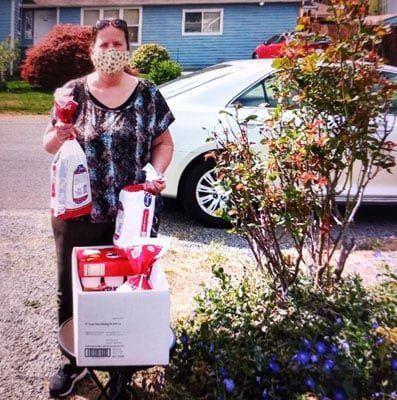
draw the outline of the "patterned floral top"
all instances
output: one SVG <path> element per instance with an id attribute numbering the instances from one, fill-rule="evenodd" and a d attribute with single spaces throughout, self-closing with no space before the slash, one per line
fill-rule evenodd
<path id="1" fill-rule="evenodd" d="M 134 91 L 128 100 L 120 107 L 113 109 L 107 108 L 93 98 L 88 89 L 87 78 L 83 77 L 69 82 L 64 86 L 72 89 L 73 96 L 78 105 L 74 118 L 74 125 L 77 131 L 77 139 L 86 154 L 89 171 L 92 194 L 93 208 L 90 217 L 82 220 L 98 223 L 114 221 L 117 213 L 117 203 L 120 190 L 126 185 L 137 183 L 139 176 L 139 171 L 151 160 L 151 147 L 153 139 L 162 134 L 175 119 L 163 97 L 155 85 L 148 81 L 140 79 Z"/>

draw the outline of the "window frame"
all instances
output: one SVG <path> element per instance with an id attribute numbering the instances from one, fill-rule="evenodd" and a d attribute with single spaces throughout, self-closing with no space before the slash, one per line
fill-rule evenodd
<path id="1" fill-rule="evenodd" d="M 247 105 L 241 104 L 243 108 L 251 109 L 255 109 L 262 108 L 261 104 L 267 103 L 265 108 L 270 110 L 276 107 L 268 103 L 269 100 L 268 93 L 266 90 L 266 81 L 272 80 L 276 78 L 277 71 L 273 71 L 262 77 L 256 81 L 244 90 L 242 91 L 229 102 L 227 107 L 234 106 L 234 104 L 239 103 L 239 99 L 246 94 L 255 88 L 256 86 L 261 85 L 264 92 L 264 103 L 260 103 L 259 105 Z"/>
<path id="2" fill-rule="evenodd" d="M 17 33 L 18 35 L 22 35 L 23 25 L 23 9 L 21 5 L 21 3 L 18 3 L 18 9 L 17 26 Z"/>
<path id="3" fill-rule="evenodd" d="M 182 36 L 216 36 L 223 35 L 223 27 L 224 9 L 222 8 L 196 8 L 194 9 L 184 9 L 182 10 L 183 14 L 182 15 Z M 185 31 L 186 25 L 186 14 L 189 13 L 200 13 L 201 11 L 202 16 L 202 20 L 203 22 L 203 17 L 205 12 L 219 12 L 220 16 L 220 27 L 219 32 L 187 32 Z M 201 28 L 202 30 L 202 25 Z"/>
<path id="4" fill-rule="evenodd" d="M 33 25 L 34 17 L 33 13 L 33 9 L 24 9 L 22 25 L 22 31 L 21 35 L 23 36 L 23 40 L 33 40 L 33 30 L 34 32 Z M 26 29 L 27 27 L 27 19 L 30 19 L 30 30 Z M 27 33 L 31 34 L 27 36 Z"/>
<path id="5" fill-rule="evenodd" d="M 99 19 L 104 19 L 104 12 L 107 10 L 119 10 L 119 19 L 124 19 L 124 10 L 139 10 L 139 18 L 138 25 L 126 25 L 129 27 L 138 27 L 138 42 L 129 42 L 130 46 L 140 46 L 142 42 L 142 6 L 127 6 L 125 7 L 109 6 L 106 7 L 87 7 L 81 8 L 80 15 L 80 26 L 90 26 L 88 25 L 84 25 L 84 11 L 99 11 Z"/>

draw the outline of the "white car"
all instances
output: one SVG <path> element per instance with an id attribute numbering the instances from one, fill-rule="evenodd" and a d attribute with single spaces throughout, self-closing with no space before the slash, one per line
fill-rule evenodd
<path id="1" fill-rule="evenodd" d="M 215 213 L 224 199 L 222 193 L 217 191 L 212 185 L 215 180 L 213 160 L 205 160 L 204 155 L 215 148 L 214 143 L 206 142 L 210 131 L 215 129 L 220 130 L 219 120 L 220 116 L 219 111 L 226 110 L 234 115 L 235 109 L 233 105 L 237 101 L 243 106 L 239 111 L 239 117 L 242 121 L 246 116 L 254 114 L 258 116 L 257 120 L 250 121 L 247 131 L 252 135 L 258 135 L 262 125 L 261 121 L 277 103 L 271 89 L 275 71 L 272 65 L 273 60 L 243 60 L 222 63 L 182 77 L 160 86 L 161 91 L 176 118 L 170 129 L 175 145 L 175 150 L 173 159 L 166 174 L 168 184 L 163 196 L 179 199 L 188 213 L 204 225 L 218 227 L 226 225 Z M 363 201 L 367 203 L 397 203 L 397 167 L 394 167 L 392 174 L 382 170 L 366 189 Z M 382 71 L 390 80 L 397 81 L 397 68 L 385 66 Z M 397 142 L 397 123 L 388 139 Z M 397 100 L 392 112 L 397 113 Z M 387 116 L 394 121 L 396 115 Z"/>

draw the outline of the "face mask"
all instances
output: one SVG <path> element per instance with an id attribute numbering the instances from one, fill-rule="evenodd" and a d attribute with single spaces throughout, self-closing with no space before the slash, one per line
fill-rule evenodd
<path id="1" fill-rule="evenodd" d="M 97 50 L 92 53 L 91 58 L 95 68 L 100 71 L 107 74 L 116 74 L 122 71 L 128 63 L 130 55 L 128 51 L 120 51 L 112 48 L 108 50 L 104 51 Z"/>

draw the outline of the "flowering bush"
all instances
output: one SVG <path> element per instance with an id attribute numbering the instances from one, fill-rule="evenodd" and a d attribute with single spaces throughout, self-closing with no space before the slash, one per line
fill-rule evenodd
<path id="1" fill-rule="evenodd" d="M 266 269 L 273 277 L 272 286 L 282 300 L 288 296 L 288 290 L 304 267 L 314 284 L 327 290 L 333 290 L 340 280 L 347 257 L 354 248 L 355 242 L 348 229 L 361 202 L 364 190 L 368 183 L 382 169 L 390 170 L 395 164 L 393 151 L 397 144 L 387 140 L 393 122 L 385 117 L 390 109 L 393 92 L 396 86 L 379 73 L 382 62 L 374 50 L 388 30 L 378 26 L 372 31 L 363 28 L 368 9 L 368 0 L 332 0 L 330 9 L 337 28 L 335 40 L 321 53 L 309 51 L 301 42 L 313 35 L 309 26 L 301 25 L 302 34 L 285 48 L 283 58 L 276 60 L 274 65 L 279 71 L 274 90 L 280 104 L 264 123 L 261 143 L 253 143 L 245 127 L 253 116 L 241 121 L 237 113 L 235 117 L 239 129 L 233 130 L 226 124 L 222 133 L 214 132 L 214 138 L 219 144 L 219 151 L 213 153 L 217 163 L 218 177 L 221 187 L 229 195 L 222 216 L 231 222 L 235 230 L 247 239 L 260 269 Z M 291 238 L 295 252 L 286 254 L 282 248 L 282 241 L 287 236 Z M 337 206 L 337 199 L 344 196 L 346 206 L 343 213 Z M 341 32 L 351 32 L 348 40 Z"/>
<path id="2" fill-rule="evenodd" d="M 389 273 L 386 282 L 372 290 L 365 288 L 357 276 L 346 279 L 341 285 L 338 294 L 325 294 L 301 276 L 291 289 L 288 302 L 280 305 L 274 292 L 269 287 L 269 279 L 263 274 L 254 276 L 248 275 L 241 281 L 236 282 L 219 268 L 214 268 L 215 283 L 196 298 L 196 308 L 191 317 L 179 322 L 177 329 L 178 345 L 171 364 L 166 371 L 169 394 L 172 399 L 296 399 L 311 395 L 323 400 L 368 399 L 397 399 L 397 276 Z"/>
<path id="3" fill-rule="evenodd" d="M 70 80 L 87 74 L 93 70 L 93 66 L 90 59 L 90 44 L 92 32 L 89 27 L 83 27 L 72 24 L 56 25 L 52 30 L 45 35 L 39 43 L 28 50 L 25 59 L 22 64 L 21 73 L 22 78 L 31 84 L 39 86 L 44 89 L 52 90 L 63 85 L 65 83 Z"/>

